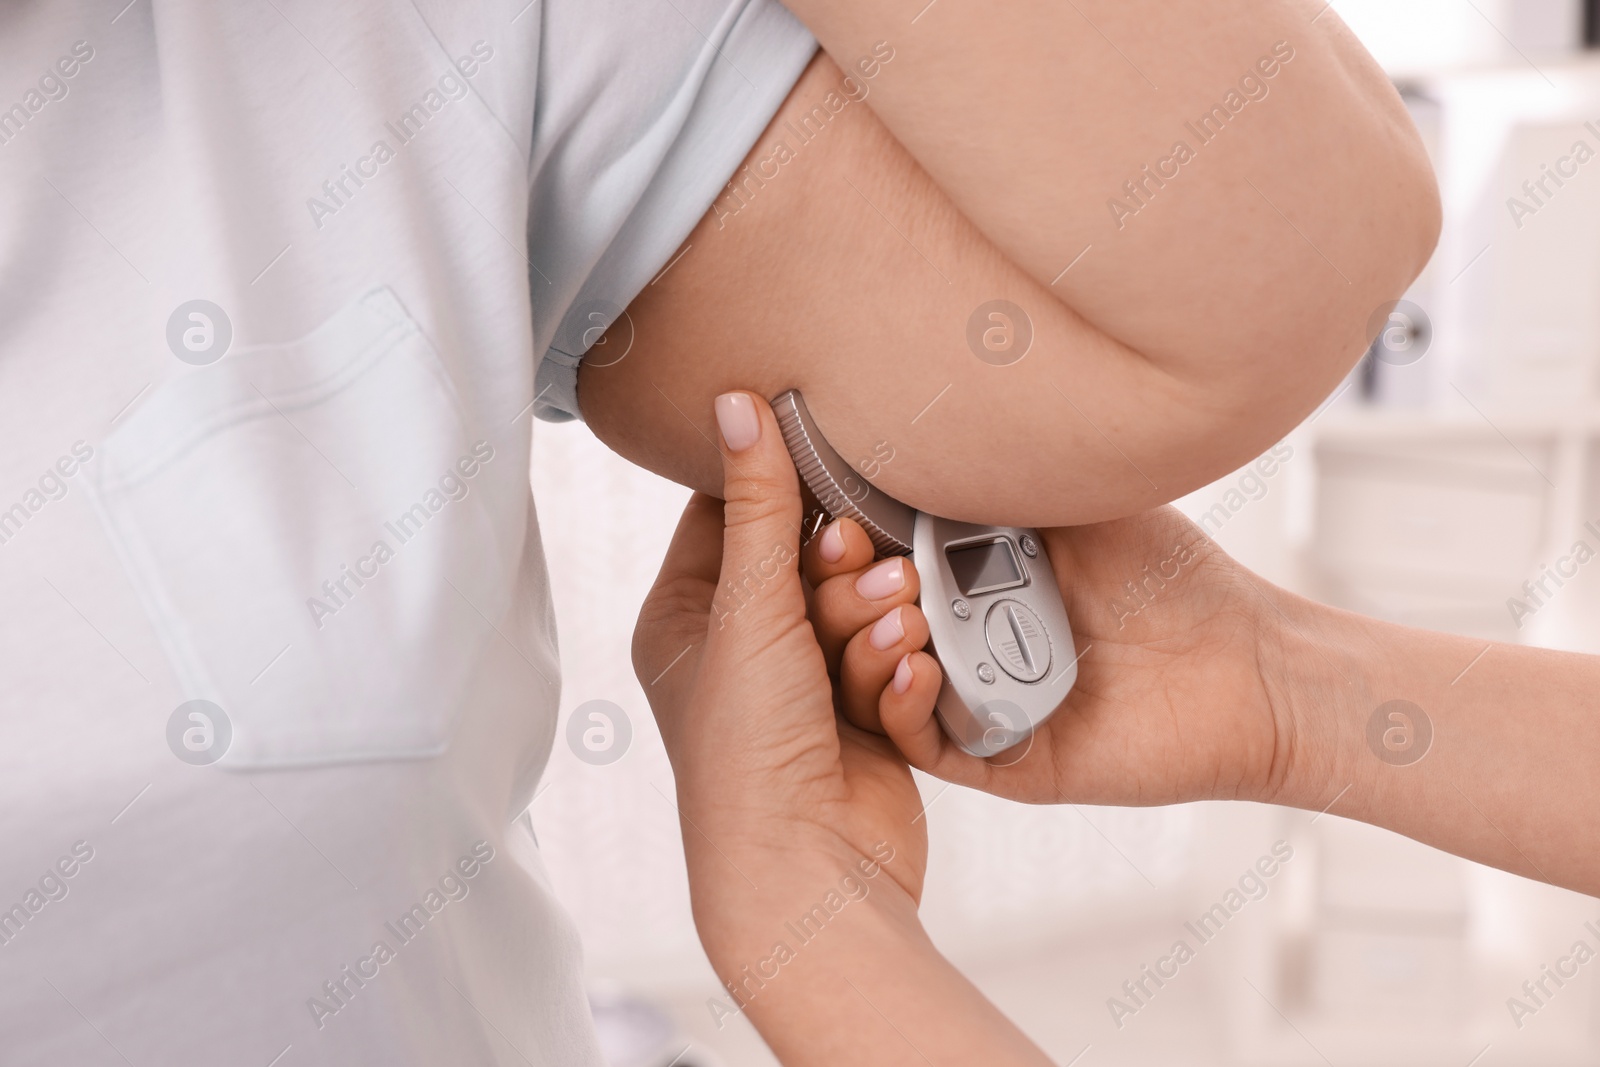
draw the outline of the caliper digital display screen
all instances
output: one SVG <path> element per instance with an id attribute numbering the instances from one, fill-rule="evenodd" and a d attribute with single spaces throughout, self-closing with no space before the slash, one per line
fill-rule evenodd
<path id="1" fill-rule="evenodd" d="M 1015 550 L 1008 538 L 1001 538 L 955 545 L 946 549 L 946 556 L 957 585 L 963 595 L 972 596 L 1004 589 L 1023 584 L 1024 579 Z"/>

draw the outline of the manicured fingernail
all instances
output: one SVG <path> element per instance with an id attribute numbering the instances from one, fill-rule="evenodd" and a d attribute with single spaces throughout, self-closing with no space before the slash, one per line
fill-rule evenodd
<path id="1" fill-rule="evenodd" d="M 718 395 L 713 405 L 719 428 L 729 451 L 737 453 L 749 448 L 759 440 L 761 429 L 760 422 L 750 394 L 734 392 Z"/>
<path id="2" fill-rule="evenodd" d="M 901 620 L 902 607 L 897 607 L 876 622 L 869 633 L 869 643 L 875 649 L 880 651 L 889 649 L 905 637 L 905 633 Z"/>
<path id="3" fill-rule="evenodd" d="M 846 550 L 846 545 L 842 529 L 842 525 L 839 521 L 835 521 L 824 529 L 819 541 L 818 548 L 819 555 L 825 562 L 835 563 L 842 559 Z"/>
<path id="4" fill-rule="evenodd" d="M 868 600 L 878 600 L 892 595 L 902 590 L 905 586 L 904 566 L 901 558 L 896 557 L 879 563 L 859 576 L 855 583 L 855 588 L 861 596 Z"/>
<path id="5" fill-rule="evenodd" d="M 910 663 L 911 657 L 909 653 L 902 657 L 897 666 L 891 684 L 894 694 L 904 694 L 911 686 L 913 679 L 913 673 Z"/>

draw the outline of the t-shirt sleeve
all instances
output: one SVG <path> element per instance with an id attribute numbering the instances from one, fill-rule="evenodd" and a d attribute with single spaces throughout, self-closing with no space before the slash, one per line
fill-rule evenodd
<path id="1" fill-rule="evenodd" d="M 577 368 L 586 350 L 662 270 L 715 199 L 782 103 L 815 52 L 816 43 L 805 27 L 776 0 L 541 0 L 540 68 L 531 155 L 528 242 L 535 350 L 543 354 L 537 373 L 535 413 L 550 422 L 578 418 Z"/>

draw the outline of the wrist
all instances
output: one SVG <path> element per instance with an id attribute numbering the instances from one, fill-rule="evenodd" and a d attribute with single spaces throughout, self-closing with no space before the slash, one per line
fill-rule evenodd
<path id="1" fill-rule="evenodd" d="M 705 839 L 688 849 L 691 901 L 697 929 L 709 959 L 725 983 L 749 975 L 772 971 L 786 962 L 779 958 L 799 951 L 800 947 L 848 940 L 843 931 L 867 923 L 909 945 L 925 940 L 914 899 L 901 882 L 908 873 L 895 870 L 913 862 L 913 858 L 886 840 L 860 851 L 830 842 L 809 842 L 803 830 L 765 836 L 772 842 L 742 845 L 732 837 L 719 836 L 717 849 Z"/>
<path id="2" fill-rule="evenodd" d="M 855 1063 L 917 1067 L 930 1062 L 930 1052 L 945 1062 L 1042 1065 L 1048 1062 L 936 949 L 917 919 L 914 899 L 883 869 L 912 859 L 898 854 L 883 863 L 873 879 L 860 876 L 859 862 L 843 872 L 833 851 L 773 850 L 730 858 L 745 867 L 744 875 L 731 878 L 690 870 L 697 926 L 726 992 L 706 1004 L 719 1029 L 731 1018 L 745 1015 L 783 1063 L 804 1067 Z M 863 887 L 850 894 L 845 878 L 856 876 Z"/>
<path id="3" fill-rule="evenodd" d="M 1262 777 L 1258 800 L 1320 812 L 1354 784 L 1363 765 L 1351 746 L 1358 740 L 1351 728 L 1353 710 L 1371 703 L 1374 658 L 1371 637 L 1362 635 L 1359 617 L 1274 588 L 1267 589 L 1259 668 L 1276 737 L 1271 768 Z"/>
<path id="4" fill-rule="evenodd" d="M 691 904 L 700 940 L 725 992 L 706 1004 L 719 1029 L 733 1016 L 746 1016 L 774 1049 L 795 1052 L 812 1045 L 819 1020 L 836 1019 L 847 1002 L 863 996 L 881 1003 L 883 977 L 924 975 L 949 966 L 924 932 L 914 901 L 885 869 L 908 858 L 885 849 L 883 860 L 861 856 L 850 862 L 832 850 L 760 849 L 690 863 Z"/>

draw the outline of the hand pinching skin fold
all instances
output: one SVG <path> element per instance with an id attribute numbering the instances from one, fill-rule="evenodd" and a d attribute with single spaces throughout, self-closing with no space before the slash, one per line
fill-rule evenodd
<path id="1" fill-rule="evenodd" d="M 812 630 L 799 568 L 801 507 L 796 475 L 768 404 L 752 393 L 733 393 L 717 398 L 727 502 L 697 494 L 688 504 L 635 630 L 634 663 L 661 729 L 674 772 L 696 924 L 709 956 L 729 990 L 728 1010 L 746 1013 L 786 1064 L 924 1063 L 924 1047 L 971 1062 L 1041 1064 L 1049 1062 L 932 947 L 916 915 L 928 853 L 921 802 L 909 769 L 889 740 L 836 716 L 829 659 L 848 665 L 851 653 L 841 645 L 825 653 Z M 883 650 L 892 677 L 900 645 L 916 640 L 906 599 L 916 594 L 914 581 L 891 593 L 886 582 L 868 588 L 905 615 L 903 637 Z M 877 663 L 862 666 L 866 678 L 882 672 Z"/>

